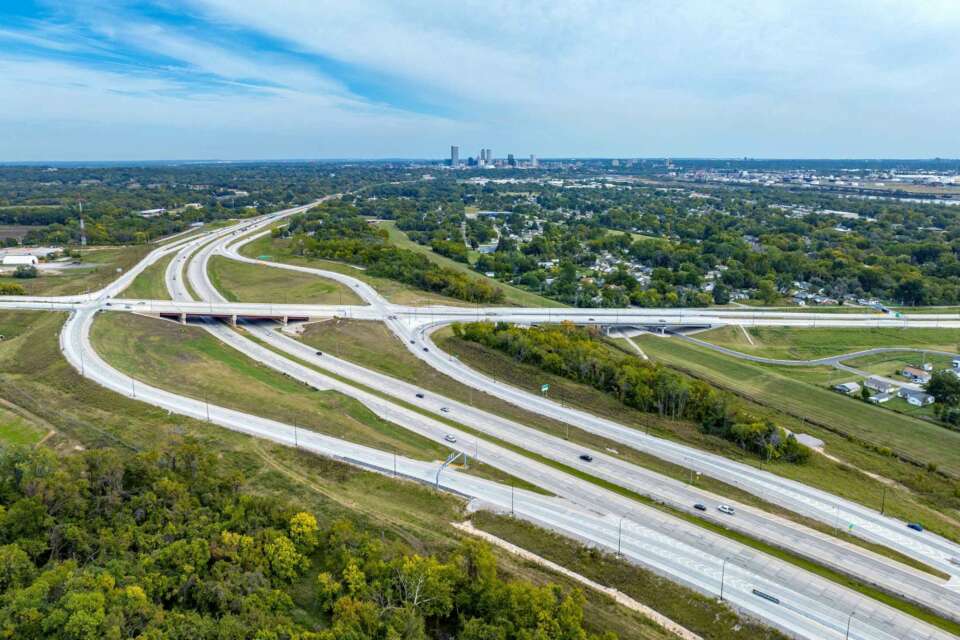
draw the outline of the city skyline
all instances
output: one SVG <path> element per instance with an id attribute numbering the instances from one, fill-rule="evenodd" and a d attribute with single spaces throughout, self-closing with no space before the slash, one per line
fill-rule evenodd
<path id="1" fill-rule="evenodd" d="M 5 4 L 0 10 L 0 89 L 7 98 L 0 110 L 0 161 L 196 159 L 378 158 L 433 158 L 454 139 L 463 148 L 536 149 L 541 157 L 919 158 L 956 156 L 960 138 L 952 119 L 960 104 L 960 90 L 951 81 L 959 54 L 960 7 L 948 2 L 803 4 L 772 2 L 597 5 L 566 3 L 415 5 L 387 3 L 284 3 L 265 13 L 253 1 L 185 0 L 131 4 L 114 0 L 88 0 L 66 4 L 39 0 Z"/>

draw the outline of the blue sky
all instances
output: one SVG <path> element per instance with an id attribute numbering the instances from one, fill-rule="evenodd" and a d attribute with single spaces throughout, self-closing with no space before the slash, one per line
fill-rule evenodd
<path id="1" fill-rule="evenodd" d="M 459 0 L 283 0 L 71 0 L 0 0 L 0 161 L 72 160 L 441 157 L 456 143 L 464 156 L 490 146 L 497 155 L 581 156 L 960 157 L 960 37 L 960 4 L 954 1 L 650 0 Z"/>

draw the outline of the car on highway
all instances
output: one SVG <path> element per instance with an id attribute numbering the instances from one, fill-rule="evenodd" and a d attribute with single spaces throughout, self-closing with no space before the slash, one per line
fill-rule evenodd
<path id="1" fill-rule="evenodd" d="M 707 507 L 704 504 L 700 503 L 696 503 L 694 506 L 695 509 L 701 511 L 707 511 Z"/>
<path id="2" fill-rule="evenodd" d="M 410 342 L 411 344 L 415 344 L 415 340 L 411 339 Z"/>
<path id="3" fill-rule="evenodd" d="M 319 356 L 323 356 L 323 352 L 321 351 L 316 351 L 316 355 Z"/>
<path id="4" fill-rule="evenodd" d="M 594 321 L 596 320 L 592 317 L 588 318 L 588 321 Z"/>
<path id="5" fill-rule="evenodd" d="M 729 515 L 735 515 L 735 509 L 731 506 L 724 504 L 720 504 L 717 508 L 719 512 Z"/>
<path id="6" fill-rule="evenodd" d="M 584 461 L 587 462 L 591 462 L 593 461 L 593 457 L 587 454 L 580 454 L 579 459 Z"/>
<path id="7" fill-rule="evenodd" d="M 421 399 L 424 398 L 424 394 L 422 393 L 416 393 L 416 397 Z"/>
<path id="8" fill-rule="evenodd" d="M 951 557 L 950 559 L 949 557 L 949 562 L 957 566 L 960 566 L 960 557 Z"/>
<path id="9" fill-rule="evenodd" d="M 452 443 L 457 443 L 457 439 L 454 435 L 450 434 L 446 434 L 444 438 L 446 442 Z"/>
<path id="10" fill-rule="evenodd" d="M 428 352 L 429 350 L 427 347 L 423 347 L 423 350 L 424 352 Z"/>
<path id="11" fill-rule="evenodd" d="M 444 406 L 445 407 L 441 407 L 441 412 L 447 413 L 451 412 L 449 408 Z"/>
<path id="12" fill-rule="evenodd" d="M 922 524 L 917 522 L 913 522 L 915 523 L 908 523 L 907 527 L 915 531 L 919 532 L 923 532 L 924 528 Z"/>

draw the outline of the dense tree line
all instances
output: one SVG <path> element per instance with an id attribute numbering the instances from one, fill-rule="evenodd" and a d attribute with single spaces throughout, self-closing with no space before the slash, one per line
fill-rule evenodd
<path id="1" fill-rule="evenodd" d="M 0 638 L 92 640 L 127 638 L 309 640 L 414 640 L 455 637 L 464 640 L 600 640 L 584 631 L 581 593 L 500 578 L 492 552 L 482 543 L 467 541 L 445 558 L 416 555 L 344 520 L 320 524 L 314 515 L 277 500 L 244 492 L 238 476 L 224 472 L 214 456 L 197 445 L 187 443 L 141 454 L 112 450 L 79 453 L 62 458 L 44 449 L 0 451 Z"/>
<path id="2" fill-rule="evenodd" d="M 768 459 L 780 459 L 801 464 L 809 458 L 810 450 L 770 421 L 751 414 L 738 407 L 730 394 L 719 391 L 704 382 L 683 376 L 662 366 L 613 352 L 589 331 L 569 325 L 523 328 L 506 323 L 480 323 L 454 324 L 453 331 L 457 337 L 495 349 L 514 357 L 517 361 L 537 366 L 550 373 L 583 383 L 615 396 L 626 405 L 664 417 L 694 421 L 704 432 L 736 442 L 740 447 Z"/>
<path id="3" fill-rule="evenodd" d="M 352 203 L 342 200 L 326 202 L 304 214 L 293 217 L 284 233 L 291 237 L 291 250 L 300 255 L 341 261 L 365 267 L 370 275 L 392 279 L 423 289 L 467 301 L 482 303 L 496 303 L 503 300 L 504 294 L 500 288 L 483 279 L 439 266 L 420 253 L 397 247 L 389 242 L 387 232 L 370 224 Z"/>

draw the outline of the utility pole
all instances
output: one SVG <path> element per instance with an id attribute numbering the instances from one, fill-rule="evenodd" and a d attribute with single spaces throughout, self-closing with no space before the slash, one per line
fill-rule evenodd
<path id="1" fill-rule="evenodd" d="M 881 515 L 884 515 L 885 511 L 885 500 L 887 489 L 886 485 L 885 484 L 882 488 L 883 493 L 882 494 L 881 511 Z"/>
<path id="2" fill-rule="evenodd" d="M 397 452 L 396 448 L 394 448 L 393 453 L 393 474 L 395 478 L 397 475 Z"/>
<path id="3" fill-rule="evenodd" d="M 515 517 L 515 505 L 514 490 L 514 486 L 511 482 L 510 489 L 511 487 L 511 517 Z"/>
<path id="4" fill-rule="evenodd" d="M 295 419 L 293 422 L 293 427 L 295 443 L 295 448 L 299 449 L 298 439 L 297 424 Z"/>

